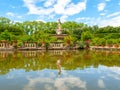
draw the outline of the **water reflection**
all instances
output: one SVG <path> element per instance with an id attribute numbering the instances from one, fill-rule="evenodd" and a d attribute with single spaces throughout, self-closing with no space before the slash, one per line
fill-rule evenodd
<path id="1" fill-rule="evenodd" d="M 76 51 L 78 50 L 72 51 L 62 51 L 58 50 L 56 51 L 52 50 L 54 51 L 15 51 L 17 52 L 9 51 L 1 51 L 0 54 L 0 86 L 1 90 L 52 90 L 118 90 L 120 89 L 119 85 L 120 81 L 120 54 L 114 52 L 94 51 Z M 20 82 L 15 82 L 18 81 Z"/>
<path id="2" fill-rule="evenodd" d="M 23 89 L 24 90 L 71 90 L 72 87 L 73 89 L 74 90 L 86 90 L 86 81 L 82 80 L 78 77 L 71 75 L 65 71 L 63 72 L 63 76 L 59 78 L 55 78 L 57 77 L 55 72 L 54 71 L 50 71 L 44 70 L 44 72 L 43 70 L 41 74 L 41 72 L 37 72 L 40 74 L 36 77 L 33 77 L 33 78 L 27 75 L 28 79 L 27 77 L 28 82 Z M 46 75 L 46 74 L 50 76 L 48 78 Z"/>
<path id="3" fill-rule="evenodd" d="M 62 60 L 58 59 L 56 64 L 58 69 L 58 75 L 62 74 L 61 73 L 61 61 Z"/>
<path id="4" fill-rule="evenodd" d="M 15 52 L 9 51 L 1 51 L 0 54 L 0 74 L 4 74 L 8 73 L 11 69 L 26 69 L 24 70 L 29 71 L 33 70 L 33 71 L 45 69 L 45 68 L 50 69 L 58 69 L 60 74 L 61 70 L 61 60 L 65 70 L 74 70 L 78 68 L 82 69 L 86 68 L 90 68 L 88 67 L 92 66 L 96 68 L 100 65 L 104 65 L 109 67 L 112 66 L 120 66 L 120 55 L 112 52 L 107 52 L 89 51 L 60 51 L 63 53 L 57 53 L 57 55 L 55 51 L 19 51 Z M 58 63 L 57 66 L 57 68 L 55 64 Z"/>

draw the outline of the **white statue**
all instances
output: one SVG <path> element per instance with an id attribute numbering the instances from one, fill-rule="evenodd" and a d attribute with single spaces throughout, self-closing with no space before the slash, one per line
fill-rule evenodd
<path id="1" fill-rule="evenodd" d="M 56 31 L 56 33 L 59 34 L 57 35 L 62 34 L 61 23 L 60 19 L 58 19 L 58 25 Z"/>

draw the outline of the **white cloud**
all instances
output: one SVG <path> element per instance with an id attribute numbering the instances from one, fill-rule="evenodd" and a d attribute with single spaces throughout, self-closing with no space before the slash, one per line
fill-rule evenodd
<path id="1" fill-rule="evenodd" d="M 80 22 L 82 22 L 91 26 L 96 25 L 101 26 L 99 27 L 109 26 L 107 25 L 114 26 L 120 26 L 120 14 L 117 12 L 112 14 L 106 16 L 106 15 L 103 17 L 97 17 L 99 18 L 91 17 L 81 17 L 76 19 L 75 21 Z"/>
<path id="2" fill-rule="evenodd" d="M 52 16 L 61 15 L 65 18 L 65 17 L 70 16 L 77 14 L 86 9 L 86 0 L 82 1 L 84 2 L 79 2 L 75 4 L 74 2 L 73 4 L 71 0 L 46 0 L 48 1 L 42 0 L 45 2 L 43 2 L 39 0 L 22 0 L 24 1 L 24 5 L 28 8 L 29 11 L 28 14 L 42 15 L 40 16 L 44 15 L 42 16 L 47 15 L 48 17 L 52 14 L 55 14 Z M 42 2 L 43 6 L 42 5 L 40 6 L 36 6 L 37 3 L 41 2 Z"/>
<path id="3" fill-rule="evenodd" d="M 111 14 L 107 14 L 107 12 L 103 13 L 102 12 L 98 18 L 92 17 L 82 17 L 76 18 L 76 20 L 74 21 L 81 22 L 82 22 L 91 26 L 96 25 L 101 26 L 99 27 L 109 26 L 107 25 L 112 26 L 120 26 L 120 12 L 118 11 L 119 12 L 115 12 Z M 103 16 L 104 16 L 104 17 L 103 18 Z"/>
<path id="4" fill-rule="evenodd" d="M 36 3 L 40 1 L 39 0 L 23 0 L 25 4 L 25 5 L 29 10 L 28 14 L 32 14 L 41 15 L 47 15 L 53 12 L 54 9 L 52 8 L 48 8 L 46 9 L 42 7 L 38 7 L 37 8 Z"/>
<path id="5" fill-rule="evenodd" d="M 46 2 L 44 4 L 45 7 L 49 7 L 55 4 L 56 0 L 46 0 Z"/>
<path id="6" fill-rule="evenodd" d="M 47 15 L 52 13 L 53 12 L 53 8 L 51 8 L 45 9 L 41 7 L 37 7 L 33 5 L 30 5 L 29 9 L 29 13 L 27 14 L 31 14 L 42 15 Z"/>
<path id="7" fill-rule="evenodd" d="M 55 15 L 56 14 L 53 14 L 49 15 L 48 19 L 54 19 Z"/>
<path id="8" fill-rule="evenodd" d="M 76 18 L 76 20 L 75 21 L 84 23 L 90 25 L 95 25 L 96 23 L 96 19 L 93 17 L 79 17 L 81 18 Z"/>
<path id="9" fill-rule="evenodd" d="M 99 27 L 109 26 L 107 25 L 112 26 L 120 26 L 120 21 L 119 23 L 120 19 L 120 16 L 116 16 L 118 17 L 115 17 L 107 19 L 105 18 L 106 19 L 98 18 L 93 21 L 97 23 L 94 24 L 101 26 Z"/>
<path id="10" fill-rule="evenodd" d="M 47 22 L 43 20 L 38 18 L 38 19 L 34 21 L 40 21 L 45 23 Z"/>
<path id="11" fill-rule="evenodd" d="M 90 17 L 79 17 L 78 19 L 77 17 L 75 21 L 80 22 L 88 23 L 86 22 L 91 21 L 94 19 Z"/>
<path id="12" fill-rule="evenodd" d="M 120 15 L 120 12 L 117 12 L 113 13 L 109 15 L 105 16 L 108 18 L 113 17 Z"/>
<path id="13" fill-rule="evenodd" d="M 64 10 L 65 12 L 64 8 L 69 6 L 67 5 L 72 1 L 70 0 L 59 0 L 56 2 L 58 3 L 54 5 L 55 13 L 60 14 L 64 14 Z"/>
<path id="14" fill-rule="evenodd" d="M 114 12 L 114 13 L 107 15 L 105 15 L 105 16 L 101 18 L 102 17 L 96 18 L 94 22 L 96 22 L 96 24 L 102 27 L 110 25 L 111 26 L 120 26 L 120 21 L 119 23 L 120 19 L 120 12 Z"/>
<path id="15" fill-rule="evenodd" d="M 19 15 L 15 13 L 9 12 L 6 13 L 6 14 L 9 18 L 10 19 L 16 21 L 14 22 L 19 22 L 17 21 L 22 22 L 19 20 L 24 18 L 23 17 L 22 15 Z"/>
<path id="16" fill-rule="evenodd" d="M 13 14 L 15 13 L 10 12 L 7 12 L 6 15 L 12 17 L 16 16 Z"/>
<path id="17" fill-rule="evenodd" d="M 65 22 L 68 17 L 67 15 L 64 15 L 60 17 L 61 21 L 64 22 Z"/>
<path id="18" fill-rule="evenodd" d="M 60 0 L 60 2 L 59 0 L 55 6 L 54 4 L 55 13 L 57 14 L 68 15 L 72 15 L 77 14 L 86 9 L 86 1 L 77 3 L 78 4 L 71 3 L 70 4 L 71 0 Z"/>
<path id="19" fill-rule="evenodd" d="M 17 18 L 20 19 L 24 16 L 22 16 L 18 15 Z"/>
<path id="20" fill-rule="evenodd" d="M 106 3 L 99 3 L 97 9 L 98 7 L 98 11 L 103 11 L 105 9 Z"/>
<path id="21" fill-rule="evenodd" d="M 105 13 L 100 13 L 100 16 L 105 16 L 107 14 Z"/>

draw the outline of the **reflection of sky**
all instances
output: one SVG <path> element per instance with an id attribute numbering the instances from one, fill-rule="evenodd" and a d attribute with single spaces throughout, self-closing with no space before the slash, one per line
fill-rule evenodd
<path id="1" fill-rule="evenodd" d="M 39 71 L 34 71 L 26 72 L 23 70 L 14 70 L 7 74 L 3 76 L 0 76 L 0 86 L 1 90 L 120 90 L 120 85 L 119 87 L 120 79 L 120 67 L 112 67 L 100 66 L 97 68 L 92 68 L 94 67 L 87 68 L 83 70 L 78 69 L 74 70 L 62 70 L 61 75 L 58 75 L 58 71 L 56 70 L 52 70 L 46 69 Z"/>
<path id="2" fill-rule="evenodd" d="M 37 84 L 41 85 L 38 87 L 39 88 L 47 90 L 70 90 L 70 88 L 73 88 L 74 90 L 77 89 L 75 90 L 82 88 L 83 90 L 87 90 L 85 89 L 86 87 L 86 82 L 81 80 L 79 77 L 76 77 L 72 75 L 70 75 L 65 71 L 63 71 L 61 77 L 57 77 L 57 71 L 50 71 L 46 72 L 45 70 L 44 75 L 45 76 L 41 76 L 41 75 L 38 77 L 34 78 L 30 78 L 29 76 L 27 77 L 29 82 L 24 88 L 24 90 L 37 90 L 35 89 Z M 42 84 L 43 84 L 45 85 L 42 86 Z M 49 77 L 46 76 L 49 75 Z"/>

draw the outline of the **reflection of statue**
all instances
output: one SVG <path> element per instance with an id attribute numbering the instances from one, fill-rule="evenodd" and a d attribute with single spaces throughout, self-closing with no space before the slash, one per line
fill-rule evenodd
<path id="1" fill-rule="evenodd" d="M 61 23 L 60 19 L 58 19 L 58 25 L 56 31 L 57 34 L 62 34 Z"/>
<path id="2" fill-rule="evenodd" d="M 58 59 L 56 65 L 57 63 L 58 73 L 59 74 L 61 74 L 61 61 L 62 60 Z"/>

